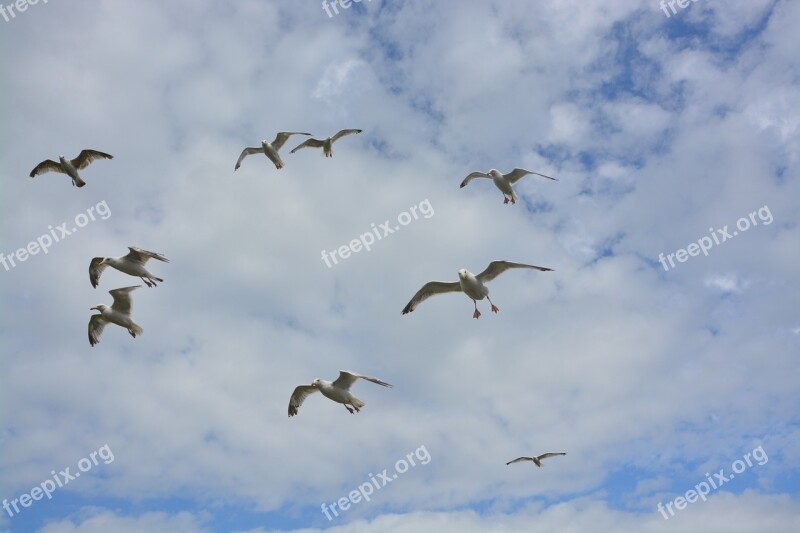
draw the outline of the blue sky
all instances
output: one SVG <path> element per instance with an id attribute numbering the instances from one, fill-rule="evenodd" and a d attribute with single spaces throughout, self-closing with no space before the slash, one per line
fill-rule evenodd
<path id="1" fill-rule="evenodd" d="M 11 502 L 106 446 L 114 455 L 17 513 L 0 510 L 1 533 L 417 531 L 794 531 L 800 529 L 800 363 L 798 183 L 800 3 L 778 0 L 696 1 L 667 18 L 656 1 L 364 1 L 329 18 L 319 1 L 42 1 L 0 22 L 2 177 L 0 251 L 6 257 L 91 208 L 107 212 L 36 255 L 1 269 L 0 378 L 0 500 Z M 108 291 L 137 281 L 109 268 L 93 290 L 86 275 L 92 257 L 123 255 L 129 245 L 161 252 L 172 261 L 148 265 L 165 283 L 135 291 L 133 315 L 145 333 L 135 339 L 111 325 L 94 348 L 86 340 L 89 307 L 110 302 Z M 510 271 L 489 284 L 497 315 L 481 300 L 479 320 L 465 295 L 439 295 L 403 316 L 402 307 L 427 280 L 456 281 L 459 268 L 477 273 L 496 258 L 546 266 L 555 272 Z M 295 418 L 285 414 L 294 386 L 336 377 L 340 369 L 375 375 L 395 385 L 390 390 L 360 381 L 352 391 L 367 404 L 355 417 L 319 395 L 308 398 Z M 281 171 L 259 154 L 232 170 L 240 151 L 282 131 L 307 131 L 322 139 L 344 127 L 365 131 L 337 142 L 330 160 L 311 149 L 289 154 L 300 138 L 286 142 Z M 74 189 L 64 175 L 27 176 L 38 161 L 76 156 L 85 147 L 115 155 L 80 171 L 88 185 Z M 423 204 L 431 211 L 329 268 L 320 256 Z M 559 178 L 557 182 L 529 176 L 515 185 L 520 202 L 504 206 L 500 192 L 486 179 L 458 188 L 469 172 L 519 167 Z M 659 509 L 745 456 L 751 464 L 710 494 L 665 520 Z M 398 477 L 329 521 L 321 509 L 354 491 L 385 469 Z M 539 468 L 508 460 L 549 451 L 568 452 Z M 679 253 L 725 230 L 737 234 L 687 258 Z M 418 462 L 400 474 L 395 466 L 411 454 Z"/>

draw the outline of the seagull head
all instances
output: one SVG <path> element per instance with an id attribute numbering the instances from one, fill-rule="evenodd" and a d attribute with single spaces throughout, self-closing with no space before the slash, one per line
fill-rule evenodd
<path id="1" fill-rule="evenodd" d="M 90 310 L 95 310 L 100 312 L 102 313 L 109 307 L 103 304 L 100 304 L 100 305 L 90 308 Z"/>
<path id="2" fill-rule="evenodd" d="M 262 139 L 261 144 L 262 142 L 262 146 L 266 145 L 268 144 L 266 140 L 264 139 Z"/>
<path id="3" fill-rule="evenodd" d="M 458 272 L 459 279 L 464 280 L 462 279 L 466 279 L 468 275 L 468 271 L 465 269 L 460 269 Z"/>
<path id="4" fill-rule="evenodd" d="M 311 383 L 311 386 L 318 387 L 319 387 L 320 383 L 320 379 L 319 378 L 315 378 Z"/>
<path id="5" fill-rule="evenodd" d="M 63 162 L 67 160 L 66 159 L 64 155 L 59 155 L 59 159 L 63 164 Z"/>
<path id="6" fill-rule="evenodd" d="M 503 176 L 502 175 L 502 173 L 495 169 L 490 169 L 488 172 L 488 174 L 495 178 Z"/>

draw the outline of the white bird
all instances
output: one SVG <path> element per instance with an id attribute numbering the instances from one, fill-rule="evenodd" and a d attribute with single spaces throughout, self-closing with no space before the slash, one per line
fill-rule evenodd
<path id="1" fill-rule="evenodd" d="M 344 136 L 361 133 L 363 129 L 343 129 L 331 137 L 327 137 L 326 139 L 322 140 L 312 138 L 305 141 L 293 149 L 290 153 L 294 153 L 300 149 L 308 147 L 316 148 L 323 147 L 323 155 L 326 157 L 332 157 L 332 143 Z"/>
<path id="2" fill-rule="evenodd" d="M 317 378 L 312 381 L 311 385 L 302 385 L 295 388 L 290 399 L 288 410 L 288 417 L 296 415 L 300 406 L 309 395 L 318 391 L 331 400 L 343 404 L 350 413 L 358 412 L 366 404 L 351 394 L 349 388 L 360 378 L 387 387 L 392 387 L 392 385 L 377 378 L 369 376 L 341 370 L 338 378 L 332 382 Z"/>
<path id="3" fill-rule="evenodd" d="M 563 456 L 567 453 L 560 452 L 554 453 L 550 452 L 534 457 L 520 457 L 511 461 L 505 464 L 508 465 L 514 463 L 526 461 L 531 461 L 538 467 L 542 467 L 541 460 L 555 456 Z"/>
<path id="4" fill-rule="evenodd" d="M 433 295 L 452 292 L 463 292 L 474 301 L 475 309 L 473 317 L 477 319 L 481 314 L 477 309 L 477 300 L 482 300 L 485 296 L 491 305 L 491 311 L 496 313 L 500 310 L 489 299 L 489 289 L 483 284 L 492 280 L 508 269 L 519 268 L 527 268 L 542 271 L 550 271 L 554 269 L 532 265 L 503 261 L 492 261 L 485 270 L 476 276 L 465 269 L 458 270 L 459 282 L 444 282 L 434 281 L 426 283 L 412 298 L 403 310 L 402 315 L 412 312 L 419 304 Z"/>
<path id="5" fill-rule="evenodd" d="M 520 168 L 516 168 L 507 174 L 501 174 L 497 169 L 491 169 L 488 173 L 478 172 L 473 172 L 464 179 L 460 186 L 462 188 L 475 178 L 483 178 L 492 179 L 497 188 L 503 193 L 504 199 L 504 204 L 508 203 L 510 198 L 512 204 L 515 204 L 518 198 L 513 190 L 512 186 L 523 177 L 527 175 L 537 175 L 548 179 L 557 181 L 557 179 L 524 169 Z"/>
<path id="6" fill-rule="evenodd" d="M 92 315 L 88 325 L 88 333 L 90 345 L 93 346 L 99 343 L 99 338 L 103 331 L 107 323 L 114 323 L 128 330 L 132 337 L 143 334 L 143 329 L 133 321 L 130 315 L 131 309 L 131 301 L 130 292 L 140 287 L 140 285 L 116 289 L 109 291 L 113 298 L 113 303 L 110 307 L 102 304 L 89 309 L 96 310 L 101 314 Z"/>
<path id="7" fill-rule="evenodd" d="M 140 277 L 148 287 L 155 287 L 157 282 L 163 282 L 164 280 L 153 275 L 144 266 L 150 258 L 165 262 L 170 261 L 161 254 L 148 251 L 134 247 L 127 247 L 131 251 L 125 256 L 112 258 L 96 257 L 91 260 L 89 268 L 90 282 L 95 289 L 98 285 L 100 276 L 106 267 L 110 266 L 122 272 L 136 277 Z"/>
<path id="8" fill-rule="evenodd" d="M 283 168 L 284 164 L 278 153 L 278 152 L 291 135 L 311 135 L 310 133 L 298 132 L 279 132 L 271 144 L 264 140 L 261 141 L 262 147 L 249 147 L 244 149 L 241 153 L 236 163 L 234 171 L 238 169 L 246 156 L 258 153 L 262 153 L 268 157 L 275 165 L 277 169 Z"/>
<path id="9" fill-rule="evenodd" d="M 32 178 L 38 175 L 52 171 L 62 173 L 71 177 L 73 186 L 82 187 L 86 184 L 78 174 L 78 170 L 84 169 L 93 161 L 97 159 L 113 159 L 113 156 L 106 153 L 93 150 L 85 149 L 74 159 L 70 161 L 62 155 L 59 156 L 59 163 L 49 159 L 41 162 L 31 171 L 30 176 Z"/>

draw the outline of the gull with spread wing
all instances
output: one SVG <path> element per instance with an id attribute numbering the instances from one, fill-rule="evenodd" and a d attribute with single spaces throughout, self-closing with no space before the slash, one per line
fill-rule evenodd
<path id="1" fill-rule="evenodd" d="M 312 138 L 305 141 L 293 149 L 290 153 L 294 153 L 299 150 L 306 147 L 317 148 L 323 148 L 323 155 L 326 157 L 332 157 L 332 143 L 345 136 L 361 133 L 363 129 L 343 129 L 334 135 L 323 140 L 316 139 Z"/>
<path id="2" fill-rule="evenodd" d="M 90 308 L 90 310 L 95 310 L 100 313 L 91 316 L 88 326 L 88 333 L 90 345 L 93 346 L 99 343 L 99 338 L 107 323 L 112 323 L 127 329 L 131 336 L 134 337 L 143 333 L 143 329 L 133 321 L 130 315 L 131 311 L 131 299 L 130 292 L 142 286 L 134 286 L 116 289 L 109 291 L 113 298 L 112 306 L 100 305 Z"/>
<path id="3" fill-rule="evenodd" d="M 86 184 L 78 174 L 78 170 L 84 169 L 92 162 L 97 159 L 113 159 L 112 155 L 103 152 L 87 149 L 83 149 L 75 159 L 71 160 L 66 159 L 63 155 L 59 155 L 59 163 L 49 159 L 38 164 L 30 173 L 31 178 L 41 174 L 53 171 L 68 175 L 72 180 L 72 185 L 80 188 Z"/>
<path id="4" fill-rule="evenodd" d="M 559 452 L 554 453 L 550 452 L 538 456 L 532 457 L 520 457 L 509 462 L 505 464 L 508 465 L 519 462 L 530 461 L 534 463 L 538 467 L 542 467 L 541 460 L 547 458 L 557 456 L 563 456 L 567 453 Z"/>
<path id="5" fill-rule="evenodd" d="M 268 157 L 275 165 L 277 169 L 282 169 L 284 164 L 278 153 L 278 152 L 291 135 L 311 135 L 310 133 L 298 132 L 279 132 L 271 144 L 264 140 L 261 141 L 262 147 L 246 147 L 241 153 L 236 163 L 234 171 L 238 169 L 245 158 L 249 155 L 258 153 L 262 153 Z"/>
<path id="6" fill-rule="evenodd" d="M 420 303 L 434 295 L 452 292 L 463 292 L 474 301 L 475 308 L 473 317 L 477 319 L 481 314 L 477 308 L 477 301 L 486 298 L 491 305 L 491 311 L 496 313 L 500 310 L 489 299 L 489 291 L 485 284 L 509 269 L 522 268 L 533 269 L 541 271 L 553 271 L 549 268 L 506 261 L 492 261 L 484 271 L 477 275 L 473 274 L 465 269 L 458 270 L 459 282 L 444 282 L 434 281 L 426 283 L 412 298 L 402 311 L 402 315 L 413 312 Z"/>
<path id="7" fill-rule="evenodd" d="M 318 391 L 331 400 L 343 404 L 350 413 L 359 412 L 365 403 L 351 394 L 349 389 L 359 378 L 387 387 L 392 387 L 392 385 L 377 378 L 347 371 L 341 370 L 338 378 L 332 382 L 317 378 L 312 381 L 311 385 L 302 385 L 295 388 L 289 402 L 288 411 L 288 417 L 296 415 L 300 406 L 309 395 Z"/>
<path id="8" fill-rule="evenodd" d="M 96 257 L 91 260 L 89 268 L 90 282 L 95 289 L 98 285 L 100 276 L 106 267 L 110 266 L 122 272 L 136 277 L 140 277 L 148 287 L 155 287 L 157 282 L 163 282 L 164 280 L 153 275 L 144 266 L 150 258 L 165 262 L 170 261 L 161 254 L 148 251 L 134 247 L 127 247 L 131 251 L 125 256 L 112 258 Z"/>
<path id="9" fill-rule="evenodd" d="M 512 187 L 515 183 L 525 176 L 530 175 L 537 175 L 548 179 L 557 181 L 557 179 L 524 169 L 520 168 L 516 168 L 510 172 L 504 175 L 495 169 L 491 169 L 488 173 L 478 172 L 473 172 L 464 179 L 460 186 L 462 188 L 466 186 L 472 180 L 478 178 L 483 178 L 492 179 L 497 188 L 503 193 L 504 199 L 504 204 L 508 204 L 510 199 L 511 203 L 515 204 L 518 199 Z"/>

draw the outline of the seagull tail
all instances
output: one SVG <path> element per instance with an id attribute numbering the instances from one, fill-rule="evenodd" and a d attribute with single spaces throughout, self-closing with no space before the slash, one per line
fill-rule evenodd
<path id="1" fill-rule="evenodd" d="M 357 398 L 353 397 L 351 402 L 351 406 L 352 405 L 358 409 L 360 409 L 364 407 L 365 403 Z"/>
<path id="2" fill-rule="evenodd" d="M 75 186 L 77 186 L 79 188 L 85 186 L 86 184 L 79 176 L 73 179 Z"/>

